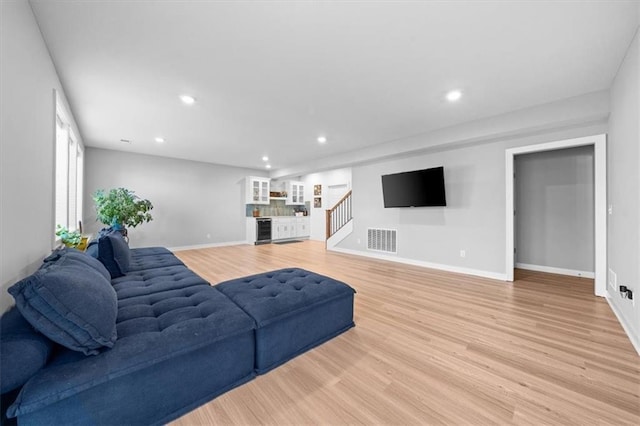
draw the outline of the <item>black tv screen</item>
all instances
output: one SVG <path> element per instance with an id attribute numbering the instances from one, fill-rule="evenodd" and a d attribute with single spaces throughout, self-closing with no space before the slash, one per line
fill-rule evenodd
<path id="1" fill-rule="evenodd" d="M 444 167 L 437 167 L 426 169 L 387 175 L 382 175 L 382 184 L 384 203 L 384 208 L 403 207 L 446 206 L 446 202 L 444 180 Z"/>

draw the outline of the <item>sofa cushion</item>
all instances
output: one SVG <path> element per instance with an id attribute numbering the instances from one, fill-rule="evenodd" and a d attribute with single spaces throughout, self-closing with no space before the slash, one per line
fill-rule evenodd
<path id="1" fill-rule="evenodd" d="M 0 317 L 0 393 L 4 394 L 20 387 L 32 376 L 46 364 L 52 351 L 53 342 L 33 328 L 24 318 L 15 306 Z"/>
<path id="2" fill-rule="evenodd" d="M 114 232 L 101 237 L 98 241 L 98 258 L 104 265 L 109 272 L 112 278 L 116 278 L 126 274 L 129 269 L 131 258 L 130 250 L 128 245 L 123 236 L 118 232 Z"/>
<path id="3" fill-rule="evenodd" d="M 146 247 L 142 248 L 135 248 L 131 249 L 132 258 L 145 256 L 156 255 L 161 255 L 172 254 L 171 251 L 164 247 Z"/>
<path id="4" fill-rule="evenodd" d="M 94 357 L 84 357 L 65 351 L 27 383 L 16 401 L 9 409 L 9 416 L 21 416 L 52 406 L 51 410 L 42 413 L 63 416 L 63 419 L 48 418 L 49 423 L 68 423 L 76 412 L 75 423 L 152 424 L 163 423 L 176 417 L 168 414 L 176 411 L 173 397 L 167 397 L 171 384 L 180 391 L 176 395 L 178 407 L 190 404 L 193 408 L 232 386 L 253 376 L 253 335 L 254 321 L 225 296 L 207 284 L 201 284 L 179 289 L 132 297 L 120 308 L 117 323 L 118 339 L 112 349 Z M 191 355 L 199 353 L 201 359 L 193 360 Z M 119 405 L 114 405 L 113 400 L 122 401 Z M 112 417 L 105 419 L 105 411 Z M 208 385 L 199 390 L 203 383 Z"/>
<path id="5" fill-rule="evenodd" d="M 227 296 L 256 321 L 256 371 L 262 374 L 313 347 L 318 345 L 332 338 L 354 326 L 353 315 L 354 289 L 344 283 L 332 278 L 298 268 L 289 268 L 237 279 L 218 284 L 214 287 Z"/>
<path id="6" fill-rule="evenodd" d="M 99 248 L 97 240 L 92 240 L 87 246 L 85 253 L 90 256 L 96 259 L 98 258 L 98 248 Z"/>
<path id="7" fill-rule="evenodd" d="M 44 260 L 44 264 L 40 268 L 49 266 L 57 262 L 62 258 L 66 258 L 70 259 L 70 263 L 74 263 L 78 262 L 87 266 L 95 270 L 105 277 L 105 279 L 109 280 L 111 279 L 110 274 L 103 264 L 95 258 L 88 255 L 74 248 L 66 248 L 56 250 Z"/>
<path id="8" fill-rule="evenodd" d="M 173 254 L 169 253 L 170 254 L 159 254 L 142 256 L 132 257 L 129 267 L 129 272 L 134 272 L 179 265 L 184 267 L 184 263 Z"/>
<path id="9" fill-rule="evenodd" d="M 112 285 L 116 292 L 119 303 L 119 307 L 125 306 L 128 299 L 139 296 L 141 296 L 198 285 L 209 285 L 209 283 L 183 265 L 173 265 L 173 266 L 130 272 L 126 275 L 112 280 Z"/>
<path id="10" fill-rule="evenodd" d="M 99 250 L 98 243 L 100 238 L 107 235 L 118 231 L 115 230 L 111 227 L 106 227 L 97 232 L 97 236 L 90 241 L 85 249 L 85 253 L 97 259 Z"/>
<path id="11" fill-rule="evenodd" d="M 117 314 L 117 301 L 115 291 L 106 278 L 96 270 L 72 257 L 64 256 L 49 266 L 38 270 L 32 275 L 23 279 L 8 289 L 9 293 L 15 298 L 17 306 L 23 316 L 34 327 L 52 340 L 70 349 L 88 354 L 97 354 L 100 347 L 112 347 L 116 339 L 116 331 L 115 322 Z"/>

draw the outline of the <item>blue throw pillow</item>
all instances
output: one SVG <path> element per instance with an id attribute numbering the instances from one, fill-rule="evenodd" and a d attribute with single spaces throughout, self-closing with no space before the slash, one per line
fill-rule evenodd
<path id="1" fill-rule="evenodd" d="M 36 372 L 46 365 L 53 348 L 53 342 L 33 328 L 22 316 L 18 310 L 14 307 L 2 315 L 0 319 L 0 393 L 5 393 L 18 388 L 28 381 Z"/>
<path id="2" fill-rule="evenodd" d="M 99 250 L 98 241 L 96 240 L 92 240 L 88 245 L 85 251 L 86 254 L 96 259 L 98 259 L 98 248 Z"/>
<path id="3" fill-rule="evenodd" d="M 109 272 L 112 278 L 116 278 L 125 275 L 129 268 L 131 260 L 131 255 L 129 247 L 123 236 L 118 232 L 114 232 L 101 237 L 98 242 L 98 260 L 100 260 Z"/>
<path id="4" fill-rule="evenodd" d="M 117 298 L 115 291 L 108 281 L 100 272 L 66 255 L 51 265 L 41 269 L 12 286 L 8 290 L 15 300 L 20 313 L 31 325 L 50 339 L 70 349 L 88 354 L 96 354 L 101 347 L 112 347 L 116 339 Z"/>
<path id="5" fill-rule="evenodd" d="M 67 258 L 71 261 L 86 265 L 92 268 L 101 274 L 108 280 L 110 280 L 110 274 L 103 264 L 95 258 L 88 255 L 74 248 L 66 248 L 66 247 L 54 251 L 51 255 L 44 259 L 44 262 L 41 268 L 47 267 L 59 261 L 60 259 Z"/>

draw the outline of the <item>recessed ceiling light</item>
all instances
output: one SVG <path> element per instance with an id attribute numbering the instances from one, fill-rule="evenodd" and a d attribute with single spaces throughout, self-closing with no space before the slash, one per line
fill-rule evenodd
<path id="1" fill-rule="evenodd" d="M 264 156 L 263 155 L 262 160 L 266 162 L 267 161 L 269 160 L 268 156 Z"/>
<path id="2" fill-rule="evenodd" d="M 462 97 L 462 92 L 459 90 L 452 90 L 446 94 L 446 99 L 451 102 L 454 102 L 458 100 Z"/>
<path id="3" fill-rule="evenodd" d="M 155 140 L 157 143 L 161 143 L 165 142 L 165 139 L 161 137 L 156 137 Z"/>
<path id="4" fill-rule="evenodd" d="M 181 95 L 180 98 L 182 101 L 184 103 L 188 105 L 195 103 L 195 98 L 189 95 Z"/>
<path id="5" fill-rule="evenodd" d="M 270 163 L 269 165 L 268 163 L 265 167 L 268 169 L 272 168 L 271 167 Z"/>
<path id="6" fill-rule="evenodd" d="M 322 144 L 327 142 L 327 138 L 325 136 L 321 136 L 317 138 L 317 141 Z"/>

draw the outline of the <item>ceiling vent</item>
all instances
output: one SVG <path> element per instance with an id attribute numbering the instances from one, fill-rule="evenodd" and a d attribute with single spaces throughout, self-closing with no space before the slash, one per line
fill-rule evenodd
<path id="1" fill-rule="evenodd" d="M 368 250 L 392 253 L 397 253 L 397 230 L 391 229 L 368 228 L 367 233 L 367 248 Z"/>

